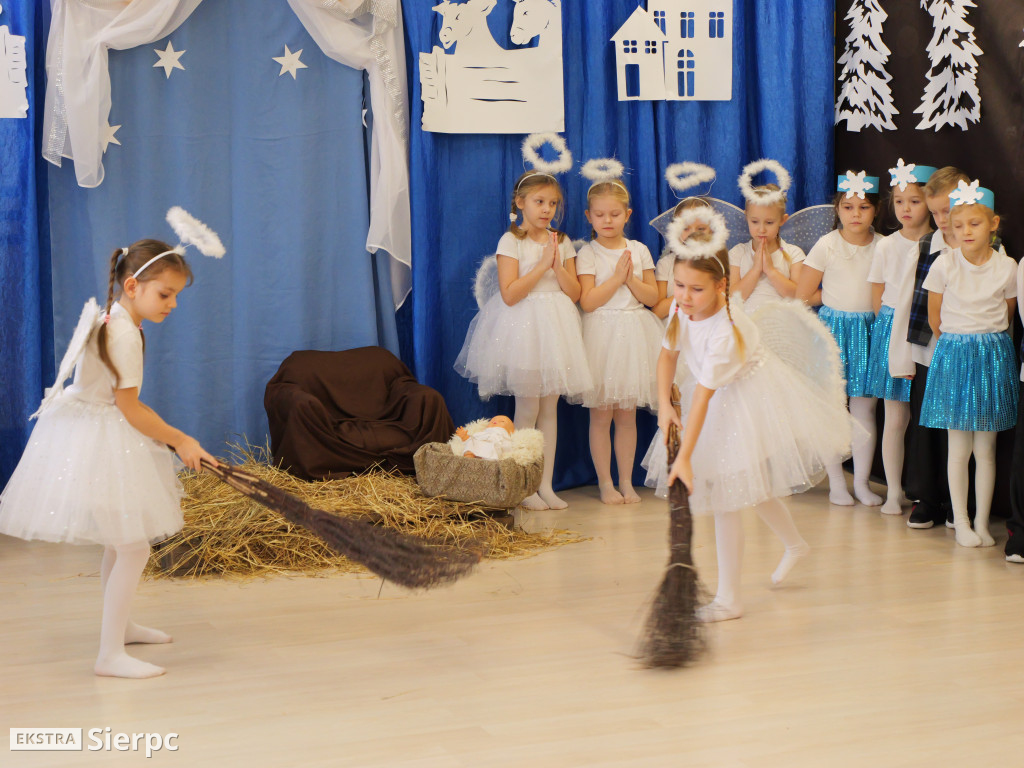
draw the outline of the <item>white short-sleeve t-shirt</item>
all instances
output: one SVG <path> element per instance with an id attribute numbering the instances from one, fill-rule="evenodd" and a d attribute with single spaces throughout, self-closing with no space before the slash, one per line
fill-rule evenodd
<path id="1" fill-rule="evenodd" d="M 600 285 L 612 277 L 619 259 L 626 249 L 631 252 L 634 276 L 642 280 L 644 270 L 654 270 L 655 266 L 651 255 L 645 244 L 632 240 L 627 240 L 625 248 L 613 250 L 600 245 L 595 239 L 583 246 L 577 255 L 576 269 L 578 275 L 594 275 L 596 285 Z M 621 285 L 606 303 L 595 310 L 630 309 L 638 309 L 644 306 L 632 293 L 627 286 Z"/>
<path id="2" fill-rule="evenodd" d="M 673 271 L 675 260 L 675 255 L 670 252 L 666 252 L 658 260 L 655 267 L 655 276 L 656 282 L 663 282 L 667 283 L 665 297 L 671 296 L 673 291 L 671 284 L 673 276 Z"/>
<path id="3" fill-rule="evenodd" d="M 982 265 L 970 264 L 958 248 L 936 257 L 922 286 L 928 291 L 942 294 L 940 329 L 941 333 L 975 334 L 1000 332 L 1007 329 L 1009 322 L 1006 300 L 1017 296 L 1016 263 L 1009 257 L 993 251 L 989 259 Z"/>
<path id="4" fill-rule="evenodd" d="M 909 281 L 912 289 L 919 253 L 919 241 L 909 239 L 897 231 L 877 242 L 868 277 L 869 283 L 884 284 L 881 303 L 886 306 L 895 308 L 903 296 L 907 296 L 906 287 Z"/>
<path id="5" fill-rule="evenodd" d="M 695 321 L 680 312 L 678 333 L 675 344 L 670 343 L 667 330 L 662 343 L 663 348 L 680 352 L 698 383 L 709 389 L 717 389 L 731 382 L 740 372 L 759 343 L 759 333 L 756 326 L 743 311 L 734 308 L 732 323 L 724 305 L 717 313 L 703 320 Z M 746 354 L 741 353 L 734 330 L 733 324 L 743 337 Z M 669 309 L 669 319 L 678 311 L 674 300 Z"/>
<path id="6" fill-rule="evenodd" d="M 847 312 L 869 312 L 873 310 L 871 286 L 868 278 L 876 245 L 883 238 L 874 232 L 872 242 L 863 246 L 856 246 L 846 242 L 842 237 L 839 230 L 833 230 L 819 239 L 805 259 L 804 265 L 822 272 L 822 304 L 835 310 Z"/>
<path id="7" fill-rule="evenodd" d="M 118 377 L 116 381 L 113 373 L 100 357 L 98 344 L 99 326 L 94 330 L 76 369 L 74 383 L 65 391 L 76 398 L 89 402 L 113 404 L 115 390 L 137 387 L 141 391 L 143 376 L 143 347 L 140 329 L 134 324 L 128 311 L 118 302 L 111 307 L 110 320 L 106 325 L 107 333 L 107 350 L 111 361 L 117 369 Z"/>
<path id="8" fill-rule="evenodd" d="M 528 238 L 518 239 L 510 232 L 506 232 L 501 238 L 496 249 L 496 255 L 507 256 L 516 259 L 519 263 L 519 269 L 518 276 L 522 276 L 534 268 L 542 258 L 546 243 L 538 243 Z M 531 292 L 549 292 L 562 290 L 553 271 L 549 270 L 544 273 Z M 559 254 L 563 265 L 570 259 L 576 258 L 576 253 L 569 239 L 565 237 L 559 245 Z"/>
<path id="9" fill-rule="evenodd" d="M 780 248 L 774 251 L 770 256 L 774 268 L 787 278 L 791 277 L 791 265 L 805 261 L 806 255 L 799 247 L 780 239 Z M 750 313 L 765 302 L 782 298 L 773 286 L 767 276 L 762 273 L 749 297 L 745 298 L 744 307 Z M 732 247 L 729 252 L 729 260 L 730 266 L 738 267 L 741 279 L 753 268 L 755 254 L 754 245 L 750 240 Z"/>

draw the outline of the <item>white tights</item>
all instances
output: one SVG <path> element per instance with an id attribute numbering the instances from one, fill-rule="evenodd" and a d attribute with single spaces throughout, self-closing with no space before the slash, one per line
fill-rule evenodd
<path id="1" fill-rule="evenodd" d="M 609 504 L 640 503 L 640 498 L 632 486 L 632 474 L 637 438 L 635 409 L 604 409 L 592 408 L 590 412 L 589 440 L 591 453 L 597 476 L 602 503 Z M 612 443 L 610 432 L 613 421 L 615 431 L 614 448 L 619 477 L 619 490 L 615 489 L 611 475 L 611 457 Z"/>
<path id="2" fill-rule="evenodd" d="M 948 430 L 948 449 L 947 472 L 957 543 L 966 547 L 991 546 L 995 543 L 988 528 L 989 517 L 995 482 L 996 468 L 995 464 L 996 432 Z M 975 459 L 975 520 L 973 530 L 968 515 L 967 505 L 969 476 L 968 464 L 972 451 Z"/>
<path id="3" fill-rule="evenodd" d="M 887 486 L 887 498 L 881 509 L 882 514 L 898 515 L 902 513 L 902 505 L 905 501 L 902 485 L 902 475 L 904 460 L 904 439 L 910 416 L 909 403 L 884 400 L 884 424 L 882 440 L 882 457 Z"/>
<path id="4" fill-rule="evenodd" d="M 563 509 L 569 505 L 555 494 L 552 487 L 553 469 L 557 440 L 557 410 L 558 394 L 543 397 L 515 397 L 515 406 L 514 425 L 516 429 L 537 428 L 542 432 L 544 439 L 544 464 L 541 485 L 537 492 L 522 502 L 522 506 L 530 510 Z"/>
<path id="5" fill-rule="evenodd" d="M 137 625 L 129 619 L 131 603 L 150 554 L 149 545 L 146 541 L 113 547 L 106 547 L 101 565 L 101 586 L 103 593 L 103 614 L 101 630 L 100 647 L 94 670 L 97 675 L 131 678 L 142 678 L 158 676 L 166 672 L 163 668 L 131 657 L 125 651 L 125 643 L 169 643 L 172 639 L 162 632 Z"/>
<path id="6" fill-rule="evenodd" d="M 869 397 L 850 397 L 849 402 L 849 410 L 856 423 L 853 445 L 854 483 L 854 493 L 858 501 L 867 506 L 879 506 L 882 502 L 881 497 L 871 491 L 869 485 L 869 479 L 875 450 L 876 436 L 875 409 L 877 398 Z M 854 505 L 854 500 L 847 489 L 841 461 L 827 467 L 830 486 L 829 500 L 832 504 L 844 506 Z"/>
<path id="7" fill-rule="evenodd" d="M 715 532 L 718 567 L 718 584 L 715 599 L 701 611 L 701 618 L 705 621 L 719 621 L 737 618 L 742 615 L 741 586 L 741 574 L 744 544 L 744 534 L 741 511 L 715 514 Z M 810 548 L 798 531 L 787 507 L 780 499 L 771 499 L 756 506 L 755 511 L 784 544 L 785 552 L 771 578 L 773 585 L 782 582 L 798 560 L 809 552 Z"/>

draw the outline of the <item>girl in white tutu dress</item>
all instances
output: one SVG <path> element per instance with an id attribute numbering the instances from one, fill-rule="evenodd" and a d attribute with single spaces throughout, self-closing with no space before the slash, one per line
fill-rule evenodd
<path id="1" fill-rule="evenodd" d="M 625 238 L 623 232 L 631 214 L 629 193 L 619 177 L 622 165 L 610 160 L 588 162 L 582 173 L 593 182 L 588 192 L 586 216 L 593 229 L 591 241 L 579 250 L 576 261 L 581 289 L 580 305 L 583 310 L 583 339 L 594 387 L 584 398 L 584 405 L 590 409 L 590 447 L 603 504 L 639 503 L 640 498 L 631 484 L 636 445 L 636 409 L 656 407 L 656 366 L 663 326 L 649 309 L 658 299 L 653 260 L 645 244 Z M 611 478 L 611 425 L 615 425 L 615 455 L 619 478 L 618 491 Z"/>
<path id="2" fill-rule="evenodd" d="M 836 344 L 808 310 L 792 301 L 769 302 L 752 318 L 729 302 L 730 270 L 721 215 L 711 215 L 711 239 L 700 242 L 697 234 L 681 244 L 669 238 L 678 255 L 673 269 L 674 299 L 658 365 L 659 425 L 662 430 L 652 451 L 648 484 L 668 486 L 678 477 L 688 486 L 692 514 L 714 514 L 719 576 L 716 599 L 701 611 L 704 621 L 730 620 L 741 616 L 740 575 L 744 539 L 740 510 L 752 506 L 783 542 L 786 552 L 772 576 L 773 583 L 781 583 L 797 560 L 809 551 L 781 498 L 810 488 L 824 476 L 826 466 L 849 453 L 850 429 Z M 696 381 L 677 458 L 670 469 L 665 466 L 664 437 L 671 422 L 682 426 L 671 404 L 670 391 L 681 353 Z M 686 226 L 688 213 L 675 222 Z M 708 212 L 692 211 L 705 219 Z"/>
<path id="3" fill-rule="evenodd" d="M 568 504 L 554 493 L 552 484 L 557 432 L 557 400 L 561 396 L 578 403 L 593 385 L 583 347 L 580 316 L 575 304 L 581 294 L 575 267 L 576 253 L 567 235 L 549 228 L 562 209 L 563 193 L 554 173 L 569 169 L 563 165 L 544 165 L 535 159 L 534 170 L 521 174 L 513 189 L 509 231 L 501 237 L 496 252 L 499 289 L 483 306 L 471 323 L 461 351 L 454 365 L 456 371 L 477 384 L 482 399 L 498 394 L 515 396 L 514 428 L 538 428 L 544 435 L 544 467 L 539 492 L 521 502 L 527 509 L 564 509 Z M 570 166 L 571 158 L 559 137 L 543 138 L 560 144 Z M 517 223 L 522 214 L 522 227 Z"/>
<path id="4" fill-rule="evenodd" d="M 181 495 L 170 446 L 190 469 L 199 470 L 201 458 L 216 463 L 195 439 L 170 426 L 138 399 L 143 377 L 144 341 L 140 321 L 162 322 L 176 306 L 176 296 L 193 278 L 180 252 L 157 240 L 142 240 L 112 253 L 106 309 L 100 310 L 94 299 L 87 303 L 55 383 L 37 412 L 38 420 L 23 455 L 0 499 L 0 532 L 18 538 L 105 546 L 101 569 L 103 615 L 99 653 L 94 668 L 96 675 L 136 678 L 159 676 L 165 669 L 127 655 L 125 643 L 167 643 L 172 639 L 163 632 L 137 625 L 129 619 L 130 605 L 150 552 L 149 545 L 182 529 Z M 63 382 L 75 371 L 74 383 L 64 390 Z M 114 304 L 115 285 L 121 294 Z"/>

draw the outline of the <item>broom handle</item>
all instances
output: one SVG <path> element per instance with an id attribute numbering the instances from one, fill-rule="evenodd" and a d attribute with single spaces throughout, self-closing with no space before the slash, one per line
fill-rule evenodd
<path id="1" fill-rule="evenodd" d="M 667 452 L 667 460 L 669 469 L 677 457 L 681 443 L 679 427 L 673 422 L 668 429 Z M 671 389 L 671 402 L 676 414 L 677 418 L 681 419 L 681 394 L 677 385 L 673 383 Z"/>

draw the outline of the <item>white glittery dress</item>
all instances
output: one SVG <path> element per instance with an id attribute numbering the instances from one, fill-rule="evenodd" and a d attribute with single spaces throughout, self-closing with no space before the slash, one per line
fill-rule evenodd
<path id="1" fill-rule="evenodd" d="M 0 533 L 21 538 L 80 544 L 95 543 L 111 546 L 164 539 L 181 529 L 183 522 L 180 504 L 182 488 L 176 476 L 174 456 L 168 447 L 145 436 L 129 424 L 114 403 L 115 378 L 99 356 L 96 331 L 103 320 L 92 317 L 93 326 L 75 363 L 75 382 L 51 400 L 40 415 L 21 459 L 0 498 Z M 115 303 L 108 326 L 108 352 L 120 375 L 117 388 L 142 387 L 142 335 L 123 306 Z"/>
<path id="2" fill-rule="evenodd" d="M 788 299 L 766 304 L 755 315 L 757 323 L 736 305 L 732 310 L 735 326 L 742 334 L 745 350 L 740 349 L 724 307 L 712 317 L 696 322 L 682 314 L 676 347 L 698 383 L 715 391 L 691 459 L 694 480 L 690 503 L 693 514 L 711 514 L 732 511 L 811 488 L 824 477 L 826 467 L 850 454 L 851 420 L 845 406 L 844 383 L 840 375 L 838 349 L 830 335 L 806 308 Z M 666 496 L 668 468 L 663 438 L 659 431 L 643 461 L 648 470 L 647 484 Z M 685 427 L 690 402 L 684 393 L 682 422 Z M 674 301 L 669 316 L 677 310 Z"/>
<path id="3" fill-rule="evenodd" d="M 603 306 L 583 314 L 583 339 L 594 388 L 584 398 L 584 405 L 589 408 L 657 408 L 656 372 L 663 331 L 663 323 L 638 300 L 625 285 L 621 285 Z M 577 255 L 577 273 L 594 275 L 596 287 L 612 278 L 619 259 L 626 248 L 631 252 L 634 276 L 642 280 L 644 270 L 655 270 L 653 260 L 646 246 L 637 241 L 627 241 L 624 249 L 612 250 L 604 247 L 595 240 L 584 246 Z"/>
<path id="4" fill-rule="evenodd" d="M 526 297 L 512 306 L 505 304 L 499 291 L 489 298 L 470 324 L 463 346 L 454 364 L 456 372 L 477 384 L 481 398 L 486 399 L 494 395 L 511 395 L 525 397 L 560 395 L 572 402 L 580 402 L 593 385 L 583 345 L 580 313 L 573 301 L 562 291 L 553 272 L 548 269 Z M 507 232 L 498 243 L 497 254 L 515 258 L 519 264 L 519 276 L 526 274 L 540 261 L 545 245 L 528 239 L 519 240 Z M 567 238 L 558 248 L 562 263 L 577 256 Z"/>

